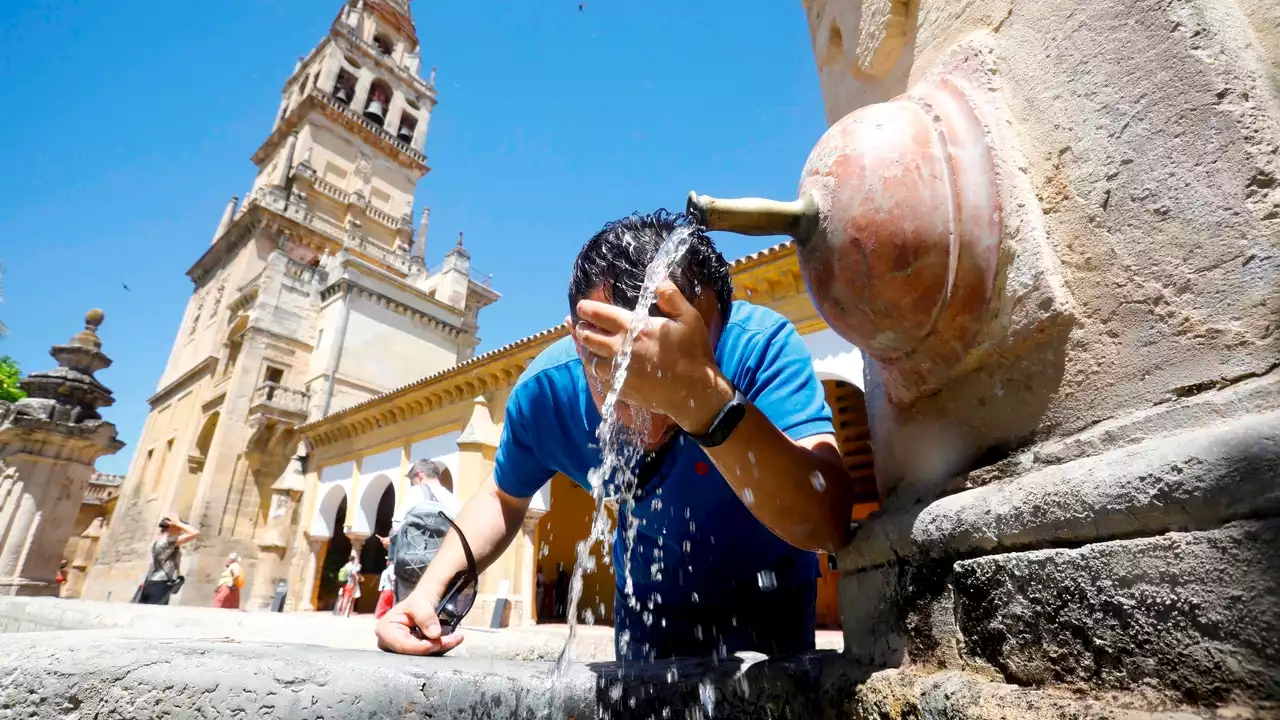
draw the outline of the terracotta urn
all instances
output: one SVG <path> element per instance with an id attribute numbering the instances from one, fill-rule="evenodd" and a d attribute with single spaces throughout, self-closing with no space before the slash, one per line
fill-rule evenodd
<path id="1" fill-rule="evenodd" d="M 797 201 L 783 202 L 755 199 L 724 200 L 690 194 L 688 210 L 708 228 L 752 235 L 789 235 L 795 238 L 805 282 L 818 311 L 831 328 L 879 363 L 891 396 L 904 401 L 937 387 L 974 346 L 987 319 L 999 271 L 1002 213 L 992 149 L 971 97 L 959 81 L 944 75 L 887 102 L 866 106 L 835 122 L 814 147 L 804 167 Z"/>

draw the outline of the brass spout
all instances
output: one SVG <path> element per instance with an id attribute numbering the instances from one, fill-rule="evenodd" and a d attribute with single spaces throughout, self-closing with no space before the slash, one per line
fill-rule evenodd
<path id="1" fill-rule="evenodd" d="M 796 201 L 784 202 L 758 198 L 719 199 L 690 192 L 687 203 L 687 213 L 707 229 L 727 231 L 750 236 L 786 235 L 802 242 L 807 240 L 812 236 L 818 225 L 818 204 L 812 192 L 805 192 Z"/>

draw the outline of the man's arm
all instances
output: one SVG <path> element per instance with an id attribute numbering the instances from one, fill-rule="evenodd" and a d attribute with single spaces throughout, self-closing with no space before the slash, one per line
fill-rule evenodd
<path id="1" fill-rule="evenodd" d="M 457 633 L 442 637 L 440 624 L 435 612 L 436 606 L 454 576 L 467 567 L 466 557 L 456 531 L 450 530 L 412 594 L 383 616 L 376 629 L 380 649 L 403 654 L 427 655 L 449 650 L 461 642 L 461 635 Z M 491 476 L 463 506 L 454 521 L 467 539 L 476 560 L 478 572 L 482 572 L 505 551 L 521 527 L 532 498 L 516 498 L 502 491 Z M 415 629 L 421 630 L 421 636 L 414 634 Z"/>
<path id="2" fill-rule="evenodd" d="M 844 545 L 852 508 L 852 484 L 840 460 L 828 415 L 819 419 L 816 412 L 801 413 L 784 427 L 801 439 L 793 440 L 758 408 L 749 403 L 746 415 L 725 443 L 706 452 L 751 512 L 780 538 L 801 549 L 833 551 Z M 690 435 L 703 435 L 734 396 L 734 388 L 718 367 L 709 331 L 698 311 L 669 280 L 658 288 L 657 301 L 666 318 L 652 318 L 635 338 L 622 398 L 670 417 Z M 792 328 L 789 336 L 767 338 L 753 398 L 778 406 L 821 403 L 821 391 L 806 352 L 794 347 L 800 341 Z M 630 327 L 631 312 L 603 303 L 585 300 L 578 304 L 578 313 L 589 325 L 574 328 L 575 337 L 589 352 L 607 362 L 588 363 L 589 372 L 610 368 Z M 612 380 L 607 371 L 598 376 L 605 386 Z"/>
<path id="3" fill-rule="evenodd" d="M 833 434 L 822 434 L 793 441 L 756 407 L 749 402 L 746 415 L 728 439 L 718 447 L 706 448 L 707 454 L 754 516 L 783 540 L 796 547 L 807 550 L 834 552 L 846 543 L 853 502 L 852 484 L 844 467 Z M 734 398 L 734 388 L 718 370 L 708 380 L 707 399 L 697 405 L 704 408 L 722 408 Z M 694 435 L 706 434 L 715 418 L 704 413 L 683 420 L 682 428 Z"/>

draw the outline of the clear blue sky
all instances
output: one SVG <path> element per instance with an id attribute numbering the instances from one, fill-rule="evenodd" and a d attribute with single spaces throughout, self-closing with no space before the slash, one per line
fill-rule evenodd
<path id="1" fill-rule="evenodd" d="M 581 243 L 604 222 L 634 210 L 681 209 L 689 189 L 720 196 L 755 195 L 791 199 L 807 152 L 826 127 L 801 0 L 589 0 L 581 13 L 576 0 L 413 1 L 425 70 L 437 64 L 439 100 L 425 147 L 432 170 L 419 186 L 416 200 L 433 208 L 427 262 L 436 265 L 461 228 L 476 269 L 491 274 L 503 299 L 480 314 L 483 352 L 557 323 L 566 313 L 565 289 L 570 264 Z M 116 363 L 98 377 L 115 392 L 116 404 L 105 412 L 129 447 L 98 465 L 107 472 L 125 471 L 193 285 L 184 273 L 206 248 L 228 197 L 245 194 L 255 171 L 248 158 L 269 132 L 282 85 L 298 58 L 320 41 L 341 6 L 340 0 L 232 0 L 228 2 L 5 0 L 0 5 L 0 137 L 4 144 L 0 188 L 0 260 L 6 267 L 0 316 L 10 328 L 0 352 L 17 358 L 25 372 L 50 369 L 49 347 L 78 331 L 87 308 L 104 308 L 103 349 Z M 769 240 L 721 236 L 721 250 L 732 259 L 769 245 Z"/>

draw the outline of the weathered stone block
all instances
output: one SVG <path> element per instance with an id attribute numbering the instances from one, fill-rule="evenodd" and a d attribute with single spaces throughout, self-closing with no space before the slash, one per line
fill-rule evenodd
<path id="1" fill-rule="evenodd" d="M 1106 688 L 1126 688 L 1154 684 L 1180 693 L 1191 701 L 1216 703 L 1234 699 L 1280 701 L 1280 523 L 1274 520 L 1237 522 L 1218 530 L 1094 544 L 1078 549 L 1058 549 L 1005 554 L 957 562 L 954 571 L 957 617 L 966 652 L 996 667 L 1015 683 L 1085 683 Z"/>

